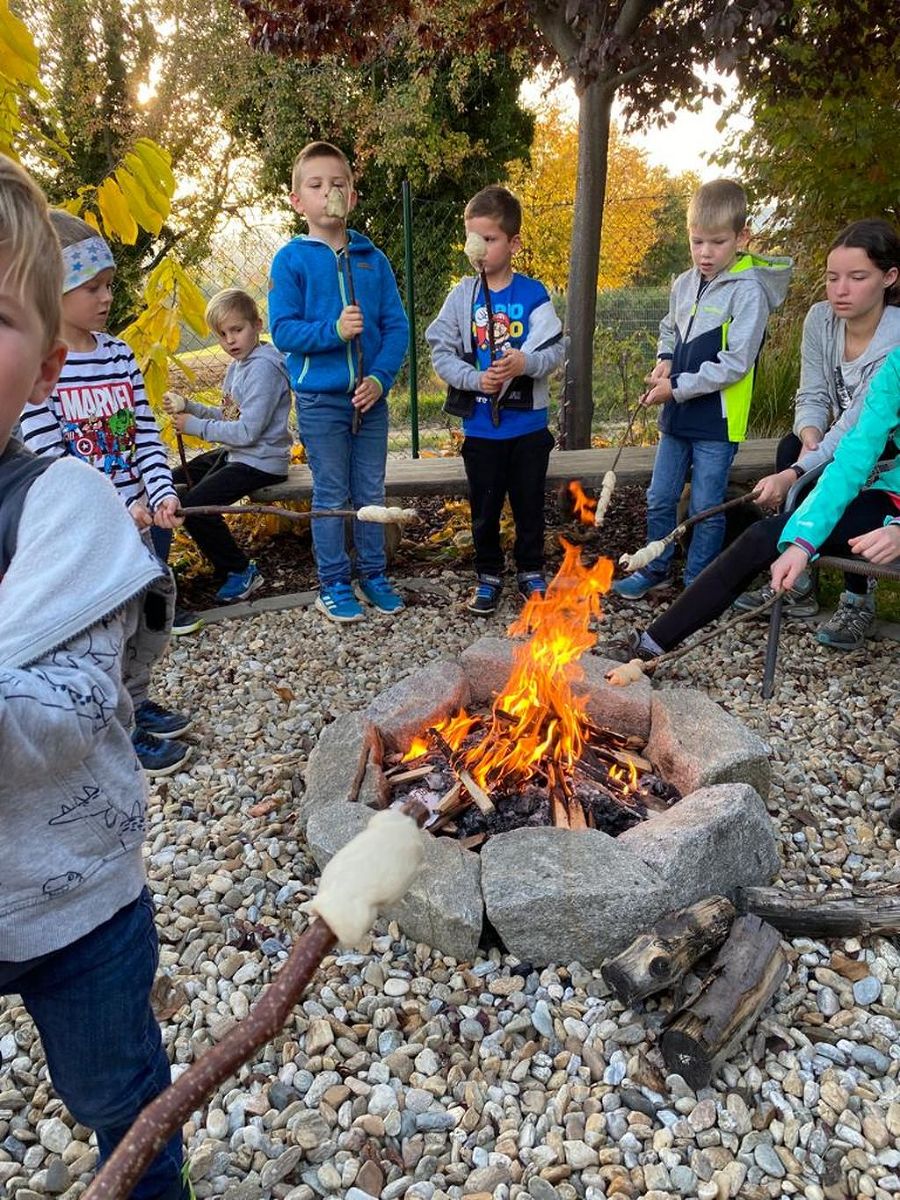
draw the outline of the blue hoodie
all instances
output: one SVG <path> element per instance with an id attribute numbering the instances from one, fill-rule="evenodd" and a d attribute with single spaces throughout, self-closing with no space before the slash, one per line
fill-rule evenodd
<path id="1" fill-rule="evenodd" d="M 293 239 L 279 250 L 272 261 L 268 307 L 271 336 L 276 347 L 284 353 L 294 392 L 351 394 L 358 384 L 357 360 L 353 344 L 341 338 L 336 326 L 342 310 L 350 302 L 343 254 L 337 254 L 327 243 L 304 234 Z M 356 299 L 365 319 L 362 340 L 363 375 L 377 378 L 385 395 L 392 385 L 407 351 L 408 323 L 389 261 L 363 234 L 348 229 L 348 251 Z"/>

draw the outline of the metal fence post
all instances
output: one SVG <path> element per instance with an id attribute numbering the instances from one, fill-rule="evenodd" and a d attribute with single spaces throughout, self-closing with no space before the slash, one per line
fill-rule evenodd
<path id="1" fill-rule="evenodd" d="M 402 201 L 404 248 L 404 264 L 406 304 L 409 321 L 409 405 L 411 429 L 411 445 L 413 458 L 419 458 L 418 382 L 417 373 L 417 331 L 416 322 L 411 187 L 409 181 L 405 179 L 402 182 Z"/>

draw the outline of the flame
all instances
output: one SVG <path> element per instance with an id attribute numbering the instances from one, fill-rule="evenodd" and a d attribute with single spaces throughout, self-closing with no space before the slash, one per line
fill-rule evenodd
<path id="1" fill-rule="evenodd" d="M 571 480 L 567 486 L 573 502 L 574 514 L 582 523 L 593 525 L 598 500 L 587 496 L 578 480 Z"/>

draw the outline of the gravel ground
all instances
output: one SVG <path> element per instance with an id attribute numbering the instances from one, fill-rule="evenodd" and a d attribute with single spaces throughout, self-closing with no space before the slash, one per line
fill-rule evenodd
<path id="1" fill-rule="evenodd" d="M 609 998 L 600 976 L 572 963 L 538 971 L 495 950 L 473 963 L 459 963 L 381 923 L 363 952 L 330 957 L 288 1028 L 188 1121 L 185 1134 L 197 1196 L 242 1200 L 382 1197 L 565 1200 L 623 1197 L 667 1198 L 866 1197 L 888 1200 L 900 1191 L 900 951 L 887 939 L 785 942 L 792 970 L 763 1018 L 738 1047 L 711 1087 L 694 1093 L 679 1076 L 666 1075 L 655 1041 L 669 997 L 632 1012 Z M 159 912 L 162 955 L 157 1000 L 176 1073 L 247 1012 L 305 921 L 297 906 L 315 890 L 315 868 L 292 820 L 292 799 L 308 753 L 323 725 L 429 660 L 453 657 L 482 632 L 501 632 L 517 608 L 508 593 L 496 618 L 477 622 L 462 608 L 468 577 L 401 561 L 402 570 L 430 580 L 405 613 L 341 630 L 307 608 L 222 623 L 174 644 L 159 672 L 158 698 L 196 715 L 192 768 L 154 788 L 147 865 Z M 757 625 L 673 664 L 663 678 L 702 687 L 769 742 L 776 770 L 769 810 L 780 831 L 784 886 L 896 891 L 900 861 L 882 816 L 898 783 L 898 689 L 900 646 L 888 641 L 844 657 L 817 648 L 807 626 L 786 632 L 775 697 L 763 704 L 758 691 L 765 627 Z M 21 1200 L 82 1194 L 96 1156 L 87 1130 L 73 1122 L 52 1093 L 32 1026 L 15 998 L 0 1001 L 0 1193 Z M 653 606 L 643 601 L 627 613 L 611 600 L 605 626 L 616 632 Z"/>

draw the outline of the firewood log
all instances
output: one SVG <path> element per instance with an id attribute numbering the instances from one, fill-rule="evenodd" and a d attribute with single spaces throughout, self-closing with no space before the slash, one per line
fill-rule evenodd
<path id="1" fill-rule="evenodd" d="M 738 911 L 754 913 L 773 925 L 787 937 L 831 938 L 874 935 L 893 936 L 900 934 L 900 897 L 895 894 L 876 894 L 868 896 L 828 895 L 801 892 L 795 893 L 771 887 L 748 887 L 739 891 L 737 901 Z"/>
<path id="2" fill-rule="evenodd" d="M 627 1005 L 670 986 L 683 976 L 695 962 L 724 941 L 735 916 L 734 907 L 725 897 L 714 896 L 705 899 L 688 908 L 667 915 L 648 932 L 640 935 L 626 950 L 603 965 L 601 974 L 622 1004 Z"/>
<path id="3" fill-rule="evenodd" d="M 659 1042 L 663 1057 L 670 1071 L 679 1074 L 694 1088 L 705 1087 L 757 1018 L 788 973 L 788 964 L 782 951 L 778 931 L 754 915 L 745 915 L 737 919 L 699 993 L 677 1013 Z"/>

